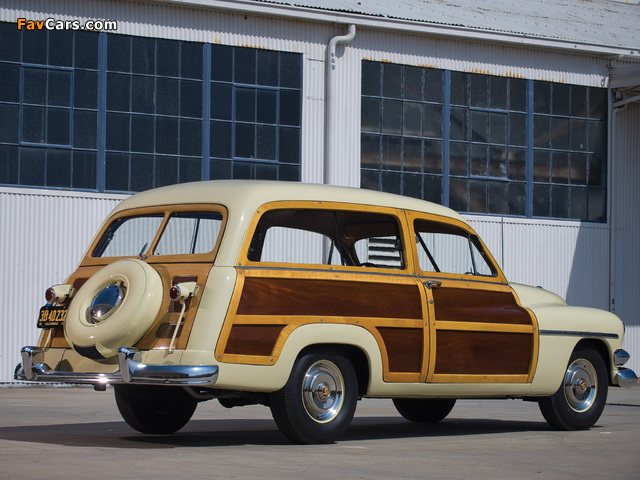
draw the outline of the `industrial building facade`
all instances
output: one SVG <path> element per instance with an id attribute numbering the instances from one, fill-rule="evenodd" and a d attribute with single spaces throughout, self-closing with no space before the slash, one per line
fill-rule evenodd
<path id="1" fill-rule="evenodd" d="M 463 214 L 480 233 L 511 281 L 545 286 L 574 304 L 613 310 L 625 320 L 632 368 L 640 369 L 640 300 L 637 294 L 640 254 L 634 246 L 640 229 L 640 152 L 640 5 L 603 0 L 588 3 L 575 0 L 560 6 L 541 0 L 517 7 L 495 0 L 484 15 L 470 2 L 405 1 L 399 14 L 396 3 L 363 2 L 175 1 L 15 1 L 0 9 L 0 255 L 3 290 L 3 335 L 0 341 L 0 381 L 11 381 L 20 346 L 36 342 L 36 315 L 46 288 L 72 272 L 104 216 L 126 195 L 160 186 L 209 179 L 261 179 L 337 184 L 391 192 L 445 204 Z M 540 30 L 537 10 L 556 12 Z M 81 27 L 98 23 L 100 31 Z M 579 28 L 567 32 L 566 21 Z"/>

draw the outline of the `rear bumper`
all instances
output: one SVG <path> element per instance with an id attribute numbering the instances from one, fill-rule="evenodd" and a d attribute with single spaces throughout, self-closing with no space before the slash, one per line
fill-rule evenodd
<path id="1" fill-rule="evenodd" d="M 14 380 L 55 383 L 92 384 L 98 388 L 110 384 L 180 385 L 185 386 L 210 386 L 216 383 L 218 375 L 218 366 L 210 365 L 149 365 L 141 362 L 141 352 L 135 348 L 121 347 L 118 351 L 119 370 L 114 373 L 101 373 L 56 371 L 44 362 L 44 349 L 37 347 L 26 346 L 21 349 L 22 365 L 15 373 Z"/>

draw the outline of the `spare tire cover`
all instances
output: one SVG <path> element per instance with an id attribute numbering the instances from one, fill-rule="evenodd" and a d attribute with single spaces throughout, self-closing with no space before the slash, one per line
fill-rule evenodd
<path id="1" fill-rule="evenodd" d="M 117 354 L 118 348 L 122 346 L 131 347 L 148 331 L 158 314 L 162 301 L 162 280 L 157 271 L 143 261 L 136 259 L 123 259 L 115 262 L 101 269 L 88 279 L 73 297 L 65 320 L 64 331 L 67 340 L 77 352 L 86 357 L 94 359 L 108 358 Z M 90 314 L 94 301 L 99 293 L 110 288 L 121 293 L 120 298 L 111 305 L 104 306 L 109 313 L 101 317 Z M 112 285 L 117 285 L 119 289 L 114 289 Z M 109 297 L 103 294 L 100 298 Z"/>

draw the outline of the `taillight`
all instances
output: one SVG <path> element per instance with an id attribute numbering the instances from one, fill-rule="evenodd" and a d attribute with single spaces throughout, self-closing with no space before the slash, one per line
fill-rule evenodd
<path id="1" fill-rule="evenodd" d="M 47 289 L 45 293 L 45 298 L 48 303 L 61 303 L 68 298 L 72 296 L 74 292 L 72 286 L 67 284 L 63 284 L 59 285 L 55 285 Z"/>

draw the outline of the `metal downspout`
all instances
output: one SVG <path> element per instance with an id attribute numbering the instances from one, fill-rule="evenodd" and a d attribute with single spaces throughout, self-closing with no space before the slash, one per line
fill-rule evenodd
<path id="1" fill-rule="evenodd" d="M 354 24 L 350 24 L 347 35 L 337 36 L 333 37 L 329 42 L 326 49 L 325 60 L 325 125 L 323 183 L 328 184 L 338 184 L 335 173 L 336 169 L 336 153 L 337 149 L 335 143 L 336 134 L 334 117 L 335 107 L 335 93 L 336 61 L 335 52 L 337 44 L 347 44 L 353 40 L 356 28 Z"/>

